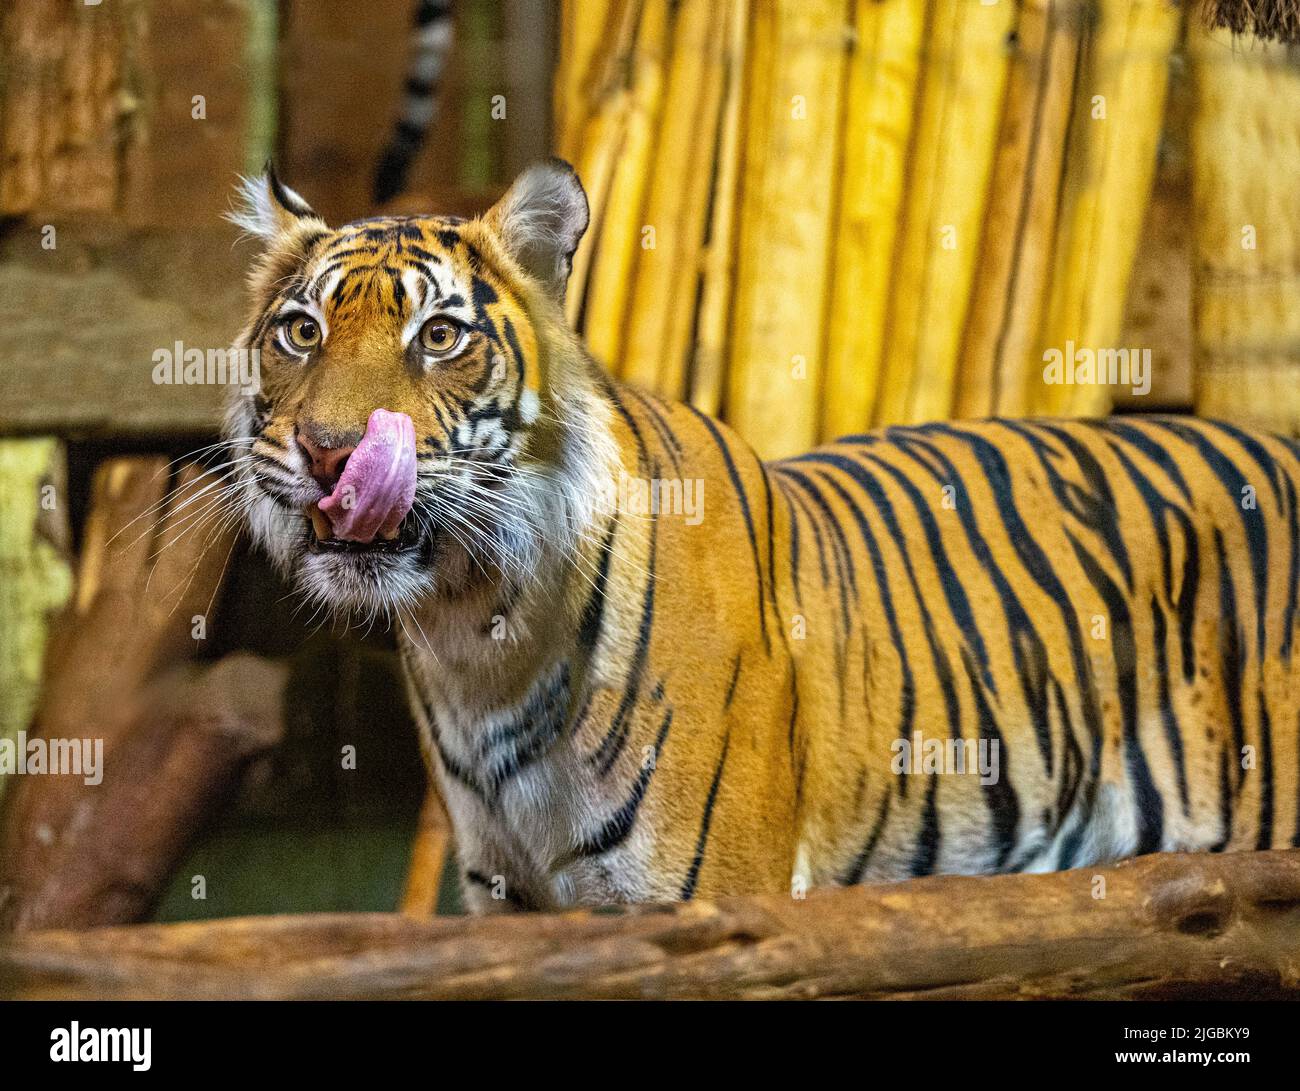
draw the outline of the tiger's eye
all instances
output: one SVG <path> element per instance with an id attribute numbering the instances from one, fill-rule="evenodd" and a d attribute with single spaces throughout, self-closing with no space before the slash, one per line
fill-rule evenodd
<path id="1" fill-rule="evenodd" d="M 461 339 L 461 330 L 456 324 L 444 319 L 434 319 L 427 322 L 420 332 L 420 341 L 423 348 L 431 353 L 444 354 L 456 348 Z"/>
<path id="2" fill-rule="evenodd" d="M 292 319 L 285 327 L 287 341 L 293 348 L 303 351 L 311 350 L 320 342 L 321 334 L 319 324 L 311 316 L 301 315 Z"/>

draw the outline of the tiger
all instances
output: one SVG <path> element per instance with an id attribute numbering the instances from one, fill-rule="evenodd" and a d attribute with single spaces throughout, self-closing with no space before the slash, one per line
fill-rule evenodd
<path id="1" fill-rule="evenodd" d="M 1141 854 L 1300 846 L 1300 656 L 1295 649 L 1300 551 L 1300 454 L 1294 441 L 1192 416 L 955 421 L 883 428 L 768 462 L 718 419 L 615 380 L 564 320 L 567 279 L 590 216 L 583 186 L 567 162 L 534 164 L 481 217 L 379 217 L 330 228 L 273 172 L 247 183 L 237 221 L 258 241 L 243 348 L 261 350 L 260 389 L 231 399 L 224 431 L 235 452 L 238 505 L 251 534 L 306 600 L 343 618 L 390 623 L 427 765 L 452 822 L 457 873 L 472 913 L 691 900 L 952 875 L 1092 868 Z"/>

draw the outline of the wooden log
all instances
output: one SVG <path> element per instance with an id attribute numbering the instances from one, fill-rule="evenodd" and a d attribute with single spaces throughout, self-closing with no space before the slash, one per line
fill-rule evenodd
<path id="1" fill-rule="evenodd" d="M 5 824 L 0 861 L 0 925 L 18 930 L 55 927 L 82 928 L 139 921 L 150 912 L 190 842 L 238 784 L 249 762 L 274 747 L 283 737 L 282 702 L 289 666 L 235 653 L 212 665 L 178 667 L 127 700 L 110 747 L 104 747 L 100 783 L 85 783 L 85 777 L 59 777 L 61 792 L 46 791 L 55 777 L 26 778 Z"/>
<path id="2" fill-rule="evenodd" d="M 33 735 L 45 740 L 91 740 L 107 761 L 123 763 L 112 770 L 114 787 L 107 789 L 76 776 L 18 776 L 5 794 L 8 813 L 0 855 L 1 911 L 12 920 L 35 924 L 63 920 L 67 899 L 45 900 L 45 881 L 79 869 L 81 852 L 113 868 L 113 858 L 97 856 L 102 832 L 86 821 L 102 807 L 120 806 L 126 825 L 140 808 L 134 794 L 141 779 L 164 797 L 175 770 L 159 764 L 155 734 L 140 735 L 142 723 L 168 740 L 176 714 L 159 715 L 159 697 L 147 688 L 158 675 L 192 657 L 206 639 L 219 586 L 237 537 L 217 504 L 222 479 L 190 466 L 182 468 L 169 492 L 168 465 L 161 457 L 108 460 L 96 473 L 72 603 L 53 626 Z M 148 903 L 147 877 L 162 882 L 166 870 L 145 871 L 132 856 L 140 889 L 100 908 L 105 920 L 133 919 L 119 914 Z M 170 833 L 135 830 L 133 836 L 164 849 L 175 849 Z M 94 908 L 75 903 L 78 923 L 93 923 Z M 182 786 L 191 797 L 206 799 L 194 784 Z M 177 798 L 173 807 L 181 812 L 194 801 Z"/>
<path id="3" fill-rule="evenodd" d="M 0 942 L 0 992 L 18 998 L 449 998 L 882 998 L 971 999 L 1026 998 L 1300 998 L 1300 851 L 1193 856 L 1153 855 L 1111 867 L 1038 875 L 926 878 L 899 884 L 814 891 L 803 900 L 777 895 L 590 912 L 416 921 L 393 914 L 278 917 L 18 935 Z"/>

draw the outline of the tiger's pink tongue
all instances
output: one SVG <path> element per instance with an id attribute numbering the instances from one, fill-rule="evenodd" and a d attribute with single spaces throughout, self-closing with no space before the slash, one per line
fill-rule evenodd
<path id="1" fill-rule="evenodd" d="M 415 436 L 412 421 L 406 414 L 377 409 L 370 415 L 363 438 L 349 457 L 343 472 L 332 493 L 319 502 L 319 508 L 328 520 L 335 536 L 346 541 L 369 543 L 378 535 L 387 538 L 395 537 L 400 523 L 413 505 L 416 482 Z"/>

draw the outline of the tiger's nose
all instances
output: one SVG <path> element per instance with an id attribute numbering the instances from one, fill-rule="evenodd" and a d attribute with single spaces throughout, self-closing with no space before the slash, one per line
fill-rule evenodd
<path id="1" fill-rule="evenodd" d="M 357 446 L 356 442 L 346 442 L 352 437 L 345 437 L 345 442 L 338 445 L 331 445 L 319 442 L 310 435 L 309 431 L 300 428 L 297 433 L 297 441 L 309 461 L 311 475 L 327 494 L 332 493 L 342 474 L 348 459 Z"/>

